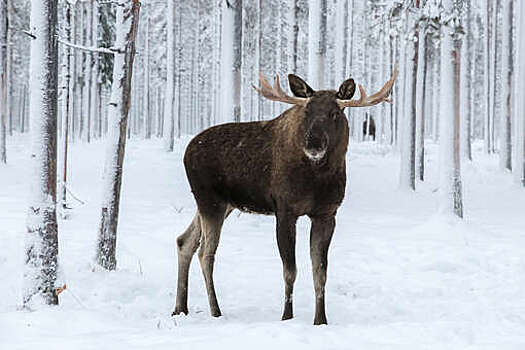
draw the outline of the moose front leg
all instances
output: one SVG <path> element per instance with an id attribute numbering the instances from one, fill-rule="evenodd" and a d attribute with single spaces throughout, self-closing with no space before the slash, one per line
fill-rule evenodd
<path id="1" fill-rule="evenodd" d="M 287 320 L 293 318 L 293 288 L 296 277 L 295 243 L 296 241 L 296 225 L 297 217 L 286 212 L 277 213 L 277 239 L 279 251 L 283 265 L 283 275 L 285 286 L 285 299 L 282 320 Z"/>
<path id="2" fill-rule="evenodd" d="M 325 289 L 327 270 L 328 259 L 327 259 L 329 247 L 335 226 L 335 216 L 328 216 L 326 217 L 311 217 L 312 225 L 311 224 L 310 247 L 310 251 L 316 300 L 314 325 L 327 324 L 327 321 L 325 311 Z"/>

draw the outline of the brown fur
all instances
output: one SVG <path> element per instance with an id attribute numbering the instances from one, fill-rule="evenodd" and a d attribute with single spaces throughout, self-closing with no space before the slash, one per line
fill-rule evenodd
<path id="1" fill-rule="evenodd" d="M 177 240 L 179 261 L 177 300 L 174 314 L 187 313 L 187 297 L 188 271 L 192 256 L 200 244 L 199 258 L 205 279 L 212 316 L 221 316 L 213 284 L 213 263 L 223 221 L 234 208 L 244 211 L 277 216 L 277 238 L 280 254 L 283 261 L 283 275 L 285 283 L 285 303 L 282 319 L 293 318 L 292 293 L 296 274 L 295 255 L 295 223 L 299 216 L 308 215 L 312 221 L 311 236 L 311 251 L 316 299 L 316 310 L 314 324 L 326 323 L 324 300 L 328 248 L 335 225 L 335 214 L 344 197 L 346 181 L 345 155 L 348 143 L 348 124 L 346 118 L 337 105 L 336 100 L 341 92 L 331 91 L 320 91 L 312 94 L 307 107 L 294 106 L 272 121 L 224 124 L 207 129 L 195 137 L 187 147 L 184 159 L 187 176 L 199 210 L 190 226 Z M 323 149 L 324 158 L 318 160 L 307 156 L 304 149 L 312 149 L 313 153 Z M 296 94 L 308 93 L 308 85 L 298 87 L 304 91 Z M 344 89 L 356 91 L 348 88 L 348 80 Z"/>

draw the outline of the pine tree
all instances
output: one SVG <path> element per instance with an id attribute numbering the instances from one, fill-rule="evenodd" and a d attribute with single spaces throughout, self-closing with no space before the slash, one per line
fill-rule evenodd
<path id="1" fill-rule="evenodd" d="M 30 100 L 32 177 L 30 181 L 31 186 L 28 212 L 25 254 L 25 262 L 23 298 L 23 304 L 29 307 L 34 296 L 40 296 L 42 301 L 47 304 L 59 304 L 55 286 L 58 270 L 58 230 L 56 212 L 57 108 L 58 84 L 58 47 L 56 38 L 58 26 L 57 21 L 57 0 L 44 0 L 37 2 L 33 2 L 31 8 L 31 21 L 30 30 L 34 38 L 31 42 L 31 95 Z"/>

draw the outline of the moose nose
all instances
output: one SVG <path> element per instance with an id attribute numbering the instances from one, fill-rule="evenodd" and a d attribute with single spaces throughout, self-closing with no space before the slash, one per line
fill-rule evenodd
<path id="1" fill-rule="evenodd" d="M 323 131 L 317 132 L 316 132 L 311 131 L 307 133 L 306 142 L 306 148 L 311 150 L 320 151 L 325 150 L 327 147 L 328 141 L 328 137 L 327 133 Z"/>

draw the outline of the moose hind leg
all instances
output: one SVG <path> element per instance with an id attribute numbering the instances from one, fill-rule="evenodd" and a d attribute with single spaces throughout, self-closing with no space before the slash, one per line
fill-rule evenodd
<path id="1" fill-rule="evenodd" d="M 335 217 L 329 216 L 330 217 L 312 218 L 312 222 L 310 240 L 310 252 L 311 258 L 316 301 L 315 310 L 314 325 L 327 324 L 327 321 L 325 311 L 325 288 L 327 272 L 328 256 L 328 251 L 335 226 Z"/>
<path id="2" fill-rule="evenodd" d="M 175 309 L 172 315 L 177 315 L 183 313 L 187 315 L 188 313 L 187 301 L 188 291 L 188 278 L 189 270 L 192 258 L 200 243 L 201 229 L 199 213 L 197 211 L 191 223 L 184 233 L 180 235 L 177 239 L 178 267 L 178 271 L 177 292 Z"/>
<path id="3" fill-rule="evenodd" d="M 279 251 L 283 265 L 283 277 L 285 285 L 285 299 L 282 320 L 287 320 L 293 318 L 293 290 L 296 277 L 296 263 L 295 254 L 296 232 L 296 225 L 297 217 L 284 213 L 277 215 L 277 239 Z"/>
<path id="4" fill-rule="evenodd" d="M 224 220 L 231 210 L 226 208 L 212 214 L 201 215 L 202 240 L 198 255 L 206 286 L 211 315 L 215 317 L 221 316 L 221 312 L 218 303 L 214 286 L 213 275 L 213 271 L 216 251 L 218 246 L 221 231 Z"/>

